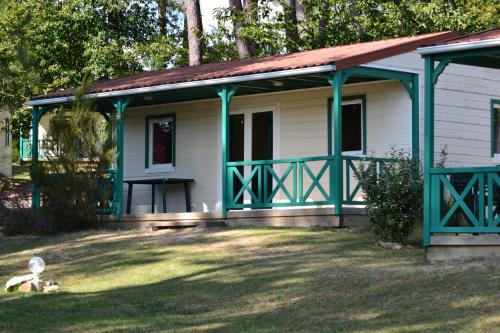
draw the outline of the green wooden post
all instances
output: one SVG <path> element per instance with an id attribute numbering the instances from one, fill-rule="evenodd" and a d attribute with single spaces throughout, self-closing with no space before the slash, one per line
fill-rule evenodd
<path id="1" fill-rule="evenodd" d="M 237 86 L 224 85 L 216 87 L 217 94 L 221 97 L 221 110 L 222 114 L 221 129 L 221 141 L 222 163 L 222 173 L 221 177 L 222 185 L 222 196 L 221 209 L 223 218 L 227 218 L 227 212 L 228 188 L 228 180 L 227 163 L 229 160 L 229 143 L 230 111 L 230 102 L 237 89 Z"/>
<path id="2" fill-rule="evenodd" d="M 419 156 L 419 97 L 419 78 L 418 74 L 413 74 L 412 81 L 412 88 L 411 86 L 412 92 L 411 96 L 412 106 L 412 155 L 415 160 L 418 160 Z"/>
<path id="3" fill-rule="evenodd" d="M 343 197 L 343 169 L 342 146 L 342 88 L 343 80 L 341 71 L 336 71 L 331 76 L 329 80 L 330 83 L 333 87 L 333 111 L 332 115 L 333 127 L 333 153 L 334 159 L 332 165 L 334 169 L 329 171 L 331 175 L 330 180 L 334 192 L 330 194 L 333 198 L 334 208 L 334 215 L 341 215 L 343 211 L 342 209 Z"/>
<path id="4" fill-rule="evenodd" d="M 31 151 L 32 157 L 31 174 L 33 180 L 33 175 L 37 174 L 38 164 L 38 127 L 42 112 L 43 112 L 41 108 L 37 107 L 32 107 L 32 147 Z M 37 186 L 35 181 L 33 181 L 32 188 L 32 208 L 34 211 L 38 211 L 40 207 L 40 192 Z"/>
<path id="5" fill-rule="evenodd" d="M 430 232 L 432 216 L 432 199 L 431 168 L 433 168 L 434 162 L 434 79 L 434 60 L 430 55 L 425 58 L 425 94 L 424 127 L 424 210 L 423 233 L 423 245 L 426 247 L 430 245 Z"/>
<path id="6" fill-rule="evenodd" d="M 133 97 L 128 97 L 118 98 L 112 101 L 117 113 L 116 136 L 116 170 L 113 195 L 114 201 L 114 213 L 117 220 L 121 220 L 123 216 L 123 174 L 124 152 L 124 123 L 125 109 Z"/>

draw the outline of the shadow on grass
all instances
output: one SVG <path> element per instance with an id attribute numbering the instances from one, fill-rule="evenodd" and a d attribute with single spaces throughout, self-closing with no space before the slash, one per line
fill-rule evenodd
<path id="1" fill-rule="evenodd" d="M 162 241 L 161 237 L 135 237 L 69 247 L 65 256 L 75 259 L 62 261 L 54 274 L 82 275 L 82 283 L 88 283 L 85 276 L 90 270 L 94 279 L 102 278 L 104 272 L 116 272 L 144 266 L 144 283 L 132 286 L 111 288 L 98 292 L 63 292 L 52 295 L 21 295 L 0 299 L 0 330 L 24 331 L 77 332 L 95 331 L 110 332 L 140 331 L 267 332 L 315 332 L 388 331 L 435 332 L 467 330 L 468 325 L 497 312 L 499 281 L 492 278 L 498 273 L 496 267 L 465 266 L 460 268 L 423 265 L 420 250 L 382 251 L 375 247 L 373 237 L 368 234 L 349 232 L 320 232 L 262 229 L 217 232 L 195 239 L 171 243 Z M 155 263 L 166 267 L 164 278 L 152 283 L 148 277 L 147 267 Z M 193 268 L 191 272 L 173 273 L 168 270 L 177 266 Z"/>

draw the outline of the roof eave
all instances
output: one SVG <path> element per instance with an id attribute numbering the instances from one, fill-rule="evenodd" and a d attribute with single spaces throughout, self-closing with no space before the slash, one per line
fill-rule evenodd
<path id="1" fill-rule="evenodd" d="M 465 51 L 478 49 L 485 48 L 496 47 L 500 46 L 500 39 L 493 39 L 480 41 L 466 42 L 454 44 L 439 45 L 433 46 L 421 47 L 417 49 L 417 52 L 424 56 L 435 54 Z"/>
<path id="2" fill-rule="evenodd" d="M 331 72 L 336 70 L 335 64 L 325 65 L 294 69 L 245 75 L 213 79 L 167 84 L 145 87 L 128 89 L 97 93 L 88 94 L 83 97 L 91 99 L 108 98 L 116 98 L 126 96 L 172 90 L 191 88 L 207 87 L 228 84 L 235 84 L 243 82 L 280 78 L 301 75 Z M 37 99 L 28 101 L 28 106 L 40 106 L 67 103 L 75 100 L 75 96 L 65 96 L 42 99 Z"/>

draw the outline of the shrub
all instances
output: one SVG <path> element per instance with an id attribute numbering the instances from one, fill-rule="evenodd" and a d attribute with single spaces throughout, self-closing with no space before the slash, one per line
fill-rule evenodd
<path id="1" fill-rule="evenodd" d="M 106 176 L 111 165 L 112 149 L 111 135 L 103 135 L 101 123 L 101 119 L 93 108 L 92 101 L 78 98 L 73 105 L 69 117 L 68 110 L 61 108 L 57 110 L 51 119 L 48 134 L 43 146 L 47 162 L 38 164 L 33 173 L 33 180 L 41 190 L 42 196 L 42 213 L 50 226 L 56 231 L 73 231 L 89 227 L 96 222 L 98 203 L 103 191 L 102 186 L 102 181 Z M 110 130 L 109 126 L 106 126 L 106 131 Z"/>
<path id="2" fill-rule="evenodd" d="M 2 187 L 0 197 L 0 231 L 7 236 L 21 235 L 38 234 L 43 234 L 51 232 L 50 228 L 39 214 L 34 213 L 30 206 L 31 197 L 29 192 L 17 189 L 13 192 L 6 180 L 1 187 Z"/>
<path id="3" fill-rule="evenodd" d="M 359 181 L 364 192 L 364 199 L 366 203 L 367 211 L 369 217 L 374 226 L 374 232 L 382 241 L 401 242 L 405 240 L 413 228 L 422 211 L 423 179 L 419 161 L 414 160 L 408 152 L 392 148 L 388 156 L 389 161 L 383 164 L 381 170 L 377 170 L 377 163 L 373 161 L 365 161 L 361 163 Z"/>

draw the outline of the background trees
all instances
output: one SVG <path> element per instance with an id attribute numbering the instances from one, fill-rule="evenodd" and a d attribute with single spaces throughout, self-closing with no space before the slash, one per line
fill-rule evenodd
<path id="1" fill-rule="evenodd" d="M 500 26 L 500 4 L 496 0 L 229 0 L 213 13 L 218 24 L 209 31 L 203 31 L 200 12 L 200 2 L 209 0 L 25 0 L 0 0 L 0 108 L 9 109 L 13 115 L 13 133 L 16 138 L 22 125 L 30 124 L 30 112 L 23 105 L 28 98 L 52 90 L 78 85 L 85 79 L 91 81 L 108 79 L 143 71 L 198 63 L 277 54 L 347 43 L 403 36 L 451 29 L 466 33 Z"/>

